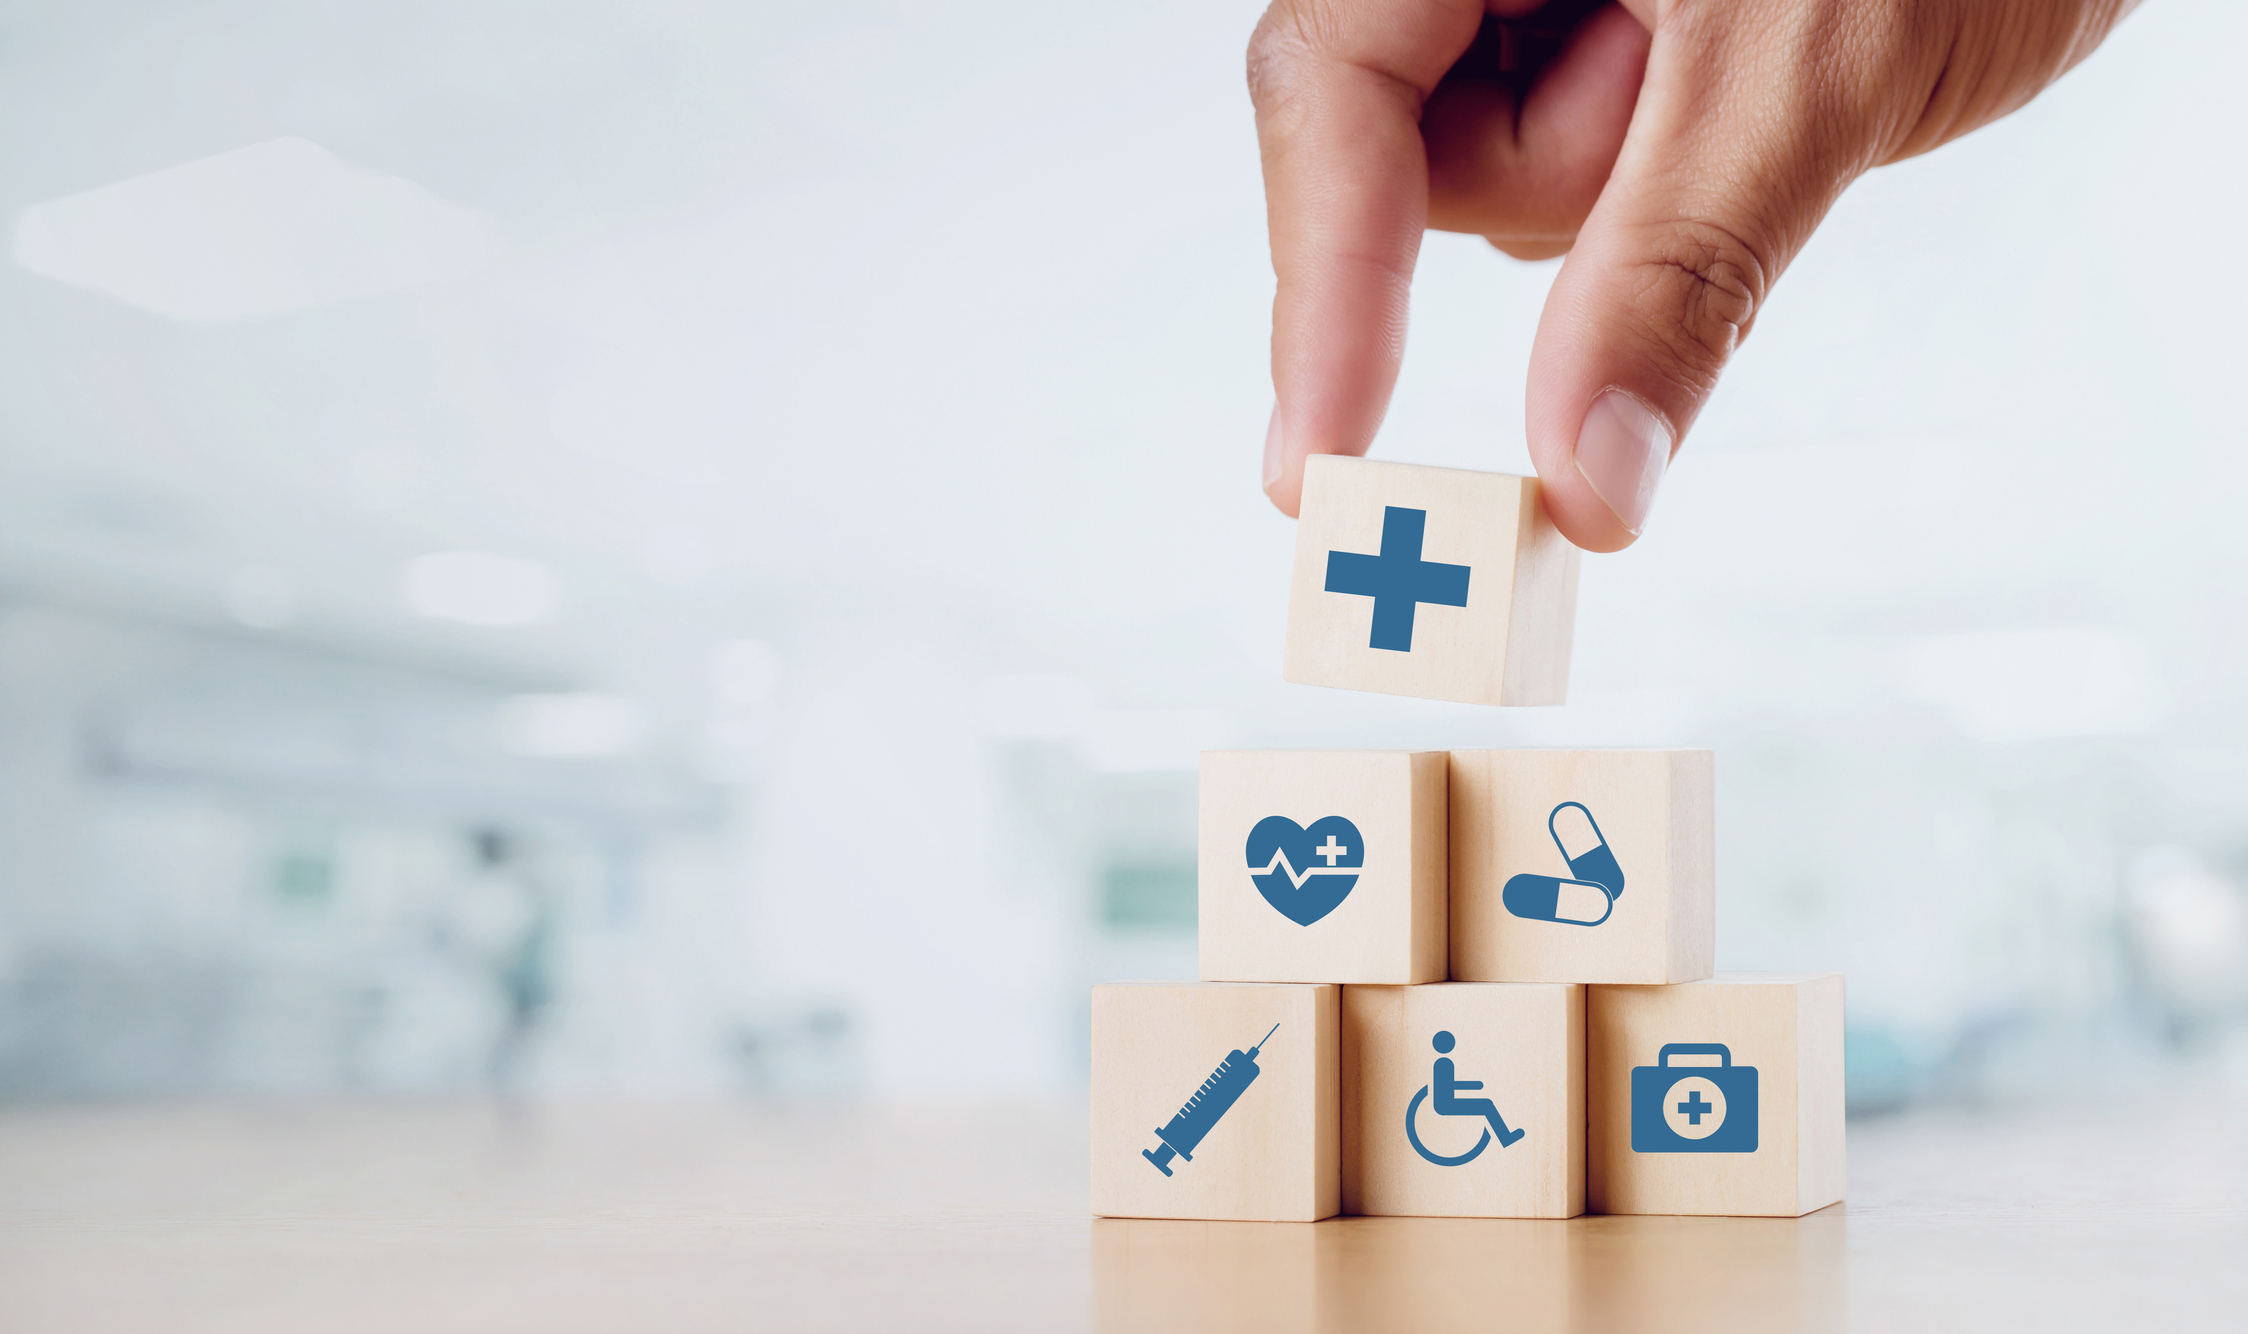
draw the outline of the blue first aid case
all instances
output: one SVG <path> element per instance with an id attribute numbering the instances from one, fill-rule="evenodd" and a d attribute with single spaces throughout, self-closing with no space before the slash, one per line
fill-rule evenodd
<path id="1" fill-rule="evenodd" d="M 1633 1068 L 1631 1084 L 1632 1150 L 1643 1153 L 1753 1153 L 1758 1147 L 1758 1071 L 1753 1067 L 1733 1065 L 1728 1046 L 1715 1043 L 1674 1043 L 1661 1046 L 1656 1065 Z M 1697 1140 L 1678 1134 L 1666 1120 L 1663 1103 L 1677 1083 L 1697 1076 L 1714 1084 L 1724 1097 L 1724 1118 L 1715 1131 Z M 1673 1055 L 1716 1055 L 1722 1060 L 1719 1066 L 1671 1066 Z"/>

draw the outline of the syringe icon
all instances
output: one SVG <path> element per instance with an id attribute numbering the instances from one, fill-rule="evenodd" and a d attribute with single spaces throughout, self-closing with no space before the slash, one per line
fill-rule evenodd
<path id="1" fill-rule="evenodd" d="M 1192 1161 L 1192 1151 L 1261 1072 L 1254 1060 L 1277 1027 L 1277 1022 L 1257 1044 L 1246 1051 L 1232 1050 L 1168 1124 L 1155 1131 L 1162 1143 L 1158 1149 L 1143 1151 L 1143 1156 L 1168 1177 L 1174 1174 L 1168 1164 L 1177 1156 Z"/>

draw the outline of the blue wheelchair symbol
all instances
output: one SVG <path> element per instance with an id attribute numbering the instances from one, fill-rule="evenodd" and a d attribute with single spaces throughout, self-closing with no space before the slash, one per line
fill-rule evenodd
<path id="1" fill-rule="evenodd" d="M 1479 1156 L 1492 1142 L 1494 1128 L 1501 1148 L 1509 1146 L 1523 1138 L 1527 1130 L 1509 1129 L 1492 1100 L 1485 1098 L 1460 1098 L 1457 1091 L 1483 1089 L 1483 1082 L 1457 1080 L 1449 1054 L 1457 1043 L 1450 1031 L 1438 1031 L 1431 1044 L 1440 1055 L 1434 1064 L 1431 1083 L 1420 1088 L 1410 1101 L 1405 1121 L 1409 1143 L 1420 1156 L 1434 1165 L 1450 1167 L 1467 1164 Z M 1445 1116 L 1478 1116 L 1490 1121 L 1473 1148 L 1457 1156 L 1436 1155 L 1419 1140 L 1415 1121 L 1423 1102 L 1429 1099 L 1433 1088 L 1436 1115 Z"/>

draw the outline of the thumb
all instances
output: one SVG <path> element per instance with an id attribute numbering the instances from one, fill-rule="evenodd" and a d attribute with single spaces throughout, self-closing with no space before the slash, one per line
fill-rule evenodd
<path id="1" fill-rule="evenodd" d="M 1587 551 L 1612 551 L 1630 545 L 1643 529 L 1670 459 L 1761 309 L 1774 281 L 1864 162 L 1864 152 L 1808 82 L 1785 67 L 1802 54 L 1750 33 L 1759 4 L 1669 7 L 1655 26 L 1646 79 L 1619 159 L 1549 294 L 1533 349 L 1527 396 L 1528 437 L 1549 513 L 1564 535 Z"/>

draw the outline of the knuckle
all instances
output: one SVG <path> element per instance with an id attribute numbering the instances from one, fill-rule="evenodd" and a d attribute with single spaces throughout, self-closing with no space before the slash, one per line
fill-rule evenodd
<path id="1" fill-rule="evenodd" d="M 1759 39 L 1751 34 L 1751 24 L 1744 21 L 1744 6 L 1737 0 L 1668 0 L 1659 6 L 1655 30 L 1662 40 L 1689 50 L 1707 52 Z M 1776 6 L 1764 5 L 1756 7 L 1767 12 L 1760 16 L 1768 24 L 1776 24 L 1770 12 Z"/>
<path id="2" fill-rule="evenodd" d="M 1803 159 L 1807 169 L 1853 175 L 1870 168 L 1902 130 L 1898 122 L 1918 102 L 1914 93 L 1934 78 L 1929 56 L 1951 45 L 1958 0 L 1791 0 L 1744 4 L 1741 0 L 1667 0 L 1657 26 L 1663 43 L 1685 62 L 1701 68 L 1728 70 L 1730 77 L 1705 89 L 1699 111 L 1712 118 L 1758 114 L 1768 149 Z M 1784 120 L 1770 114 L 1774 107 L 1784 109 Z"/>
<path id="3" fill-rule="evenodd" d="M 1251 34 L 1246 54 L 1247 84 L 1253 105 L 1266 109 L 1283 100 L 1299 69 L 1312 51 L 1310 6 L 1285 0 L 1277 0 L 1264 14 Z"/>
<path id="4" fill-rule="evenodd" d="M 1274 0 L 1253 30 L 1246 52 L 1246 84 L 1261 124 L 1288 124 L 1335 100 L 1331 95 L 1344 89 L 1356 95 L 1368 81 L 1418 121 L 1427 95 L 1441 71 L 1431 74 L 1416 68 L 1412 43 L 1402 50 L 1367 28 L 1366 0 Z"/>
<path id="5" fill-rule="evenodd" d="M 1706 393 L 1748 330 L 1767 293 L 1776 266 L 1767 249 L 1726 227 L 1692 220 L 1668 225 L 1658 231 L 1640 264 L 1640 289 L 1633 307 L 1640 312 L 1649 337 L 1663 347 L 1684 387 Z"/>

